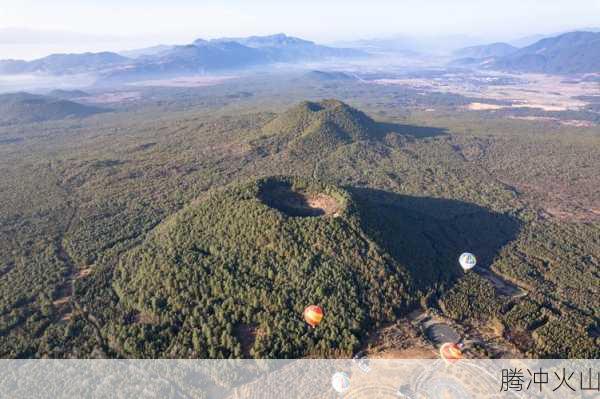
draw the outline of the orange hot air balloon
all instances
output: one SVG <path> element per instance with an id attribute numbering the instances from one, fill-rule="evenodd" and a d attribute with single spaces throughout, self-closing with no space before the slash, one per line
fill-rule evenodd
<path id="1" fill-rule="evenodd" d="M 311 327 L 315 328 L 321 321 L 323 317 L 323 311 L 321 307 L 315 305 L 311 305 L 306 307 L 303 314 L 305 320 Z"/>
<path id="2" fill-rule="evenodd" d="M 451 363 L 453 363 L 463 358 L 461 349 L 464 345 L 456 343 L 444 343 L 440 348 L 440 356 L 445 360 Z"/>

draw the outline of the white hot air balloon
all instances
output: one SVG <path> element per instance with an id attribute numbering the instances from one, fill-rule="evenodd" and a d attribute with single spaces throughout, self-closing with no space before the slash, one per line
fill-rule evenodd
<path id="1" fill-rule="evenodd" d="M 476 266 L 476 256 L 471 253 L 466 252 L 462 254 L 461 254 L 459 258 L 459 262 L 464 271 L 467 271 L 471 269 Z"/>
<path id="2" fill-rule="evenodd" d="M 332 376 L 331 381 L 331 383 L 334 390 L 340 394 L 346 392 L 350 387 L 350 379 L 347 373 L 343 372 L 337 372 Z"/>

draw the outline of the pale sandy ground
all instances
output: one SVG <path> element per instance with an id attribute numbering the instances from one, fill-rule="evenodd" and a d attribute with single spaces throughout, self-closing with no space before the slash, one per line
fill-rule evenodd
<path id="1" fill-rule="evenodd" d="M 562 76 L 535 74 L 529 74 L 515 75 L 489 72 L 489 77 L 509 77 L 521 80 L 523 84 L 501 85 L 486 85 L 482 79 L 480 85 L 468 80 L 473 76 L 450 76 L 446 79 L 435 78 L 431 79 L 383 79 L 372 81 L 376 84 L 387 85 L 403 85 L 427 91 L 432 91 L 461 94 L 466 96 L 494 100 L 510 101 L 512 105 L 501 105 L 478 102 L 470 104 L 467 108 L 473 110 L 494 110 L 509 107 L 526 107 L 537 108 L 549 111 L 578 110 L 584 107 L 588 103 L 574 97 L 586 95 L 600 95 L 600 84 L 593 82 L 565 83 L 566 78 Z"/>
<path id="2" fill-rule="evenodd" d="M 323 211 L 325 215 L 337 215 L 342 207 L 340 203 L 332 197 L 321 193 L 306 196 L 307 205 L 311 208 L 318 209 Z"/>
<path id="3" fill-rule="evenodd" d="M 533 116 L 508 116 L 509 119 L 527 120 L 534 121 L 550 121 L 559 123 L 563 125 L 570 126 L 578 127 L 587 128 L 595 126 L 594 122 L 582 120 L 561 120 L 558 118 L 553 117 Z M 471 104 L 476 104 L 475 102 Z M 474 107 L 470 109 L 475 109 Z"/>

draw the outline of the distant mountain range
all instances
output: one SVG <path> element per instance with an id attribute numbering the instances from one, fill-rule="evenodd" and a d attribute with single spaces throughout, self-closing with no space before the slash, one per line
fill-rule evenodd
<path id="1" fill-rule="evenodd" d="M 255 36 L 243 38 L 225 38 L 210 40 L 199 39 L 188 45 L 160 46 L 130 51 L 119 54 L 111 52 L 75 54 L 54 54 L 34 61 L 11 60 L 0 61 L 0 74 L 38 74 L 61 75 L 80 73 L 96 73 L 105 79 L 130 79 L 239 69 L 251 66 L 264 65 L 281 62 L 302 62 L 336 58 L 361 57 L 367 55 L 360 50 L 322 46 L 310 41 L 281 34 L 267 36 Z"/>
<path id="2" fill-rule="evenodd" d="M 111 83 L 203 73 L 234 71 L 255 67 L 263 67 L 279 63 L 296 63 L 320 61 L 330 59 L 344 59 L 366 57 L 368 53 L 360 49 L 355 49 L 325 46 L 306 40 L 281 34 L 266 36 L 256 36 L 207 40 L 199 39 L 190 44 L 182 45 L 162 45 L 118 53 L 112 52 L 70 54 L 55 54 L 31 61 L 17 60 L 0 60 L 0 74 L 33 74 L 57 76 L 79 74 L 94 74 L 100 81 Z M 453 53 L 456 65 L 520 72 L 530 72 L 560 74 L 600 72 L 600 32 L 570 32 L 555 37 L 545 38 L 523 48 L 518 48 L 503 42 L 468 47 L 457 50 Z M 398 45 L 396 54 L 408 56 Z"/>
<path id="3" fill-rule="evenodd" d="M 446 55 L 455 50 L 467 46 L 483 43 L 481 39 L 473 36 L 463 35 L 426 35 L 422 36 L 404 35 L 396 35 L 386 38 L 374 38 L 340 42 L 340 45 L 354 48 L 363 49 L 375 53 L 391 54 L 409 57 L 413 57 L 425 55 Z"/>
<path id="4" fill-rule="evenodd" d="M 555 37 L 559 36 L 563 34 L 572 32 L 576 31 L 587 32 L 600 32 L 600 28 L 596 27 L 586 27 L 584 28 L 579 28 L 575 30 L 570 30 L 557 32 L 546 34 L 536 34 L 523 37 L 509 41 L 508 43 L 514 47 L 521 48 L 529 46 L 543 39 Z"/>
<path id="5" fill-rule="evenodd" d="M 38 73 L 54 75 L 60 75 L 82 73 L 92 71 L 97 71 L 106 68 L 127 64 L 130 60 L 118 54 L 110 52 L 102 52 L 98 53 L 64 54 L 55 54 L 39 59 L 31 61 L 15 60 L 0 60 L 0 74 L 17 74 Z"/>
<path id="6" fill-rule="evenodd" d="M 454 64 L 469 65 L 508 71 L 557 74 L 587 73 L 600 72 L 600 33 L 594 32 L 570 32 L 555 37 L 545 38 L 525 47 L 519 49 L 504 43 L 496 43 L 488 45 L 466 48 L 458 51 L 453 54 L 460 57 Z"/>
<path id="7" fill-rule="evenodd" d="M 559 74 L 600 72 L 600 33 L 590 32 L 571 32 L 556 37 L 543 39 L 529 46 L 523 48 L 505 57 L 500 58 L 493 63 L 494 67 L 499 69 L 529 72 L 555 73 Z"/>

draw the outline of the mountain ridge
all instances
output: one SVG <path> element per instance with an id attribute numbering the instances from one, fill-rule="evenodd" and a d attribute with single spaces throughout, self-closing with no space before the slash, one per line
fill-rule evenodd
<path id="1" fill-rule="evenodd" d="M 509 55 L 497 59 L 490 64 L 490 68 L 513 71 L 547 73 L 561 74 L 580 73 L 600 72 L 600 33 L 581 31 L 563 33 L 562 35 L 542 39 Z"/>
<path id="2" fill-rule="evenodd" d="M 238 69 L 255 65 L 267 65 L 279 62 L 298 62 L 334 58 L 362 57 L 366 54 L 359 50 L 322 46 L 310 41 L 282 34 L 266 36 L 252 36 L 245 38 L 225 38 L 209 40 L 197 39 L 191 44 L 168 46 L 159 46 L 136 50 L 130 50 L 119 54 L 112 52 L 69 54 L 52 54 L 46 57 L 30 61 L 16 60 L 0 60 L 0 74 L 23 74 L 27 73 L 40 74 L 63 75 L 79 73 L 99 73 L 103 79 L 127 79 L 139 77 L 153 77 L 174 74 L 185 74 Z M 121 54 L 129 54 L 132 59 Z"/>
<path id="3" fill-rule="evenodd" d="M 571 74 L 591 73 L 600 72 L 600 32 L 574 31 L 551 37 L 545 37 L 525 47 L 518 48 L 506 43 L 496 43 L 480 46 L 476 46 L 464 48 L 454 53 L 455 59 L 451 61 L 449 65 L 463 66 L 522 73 Z"/>

